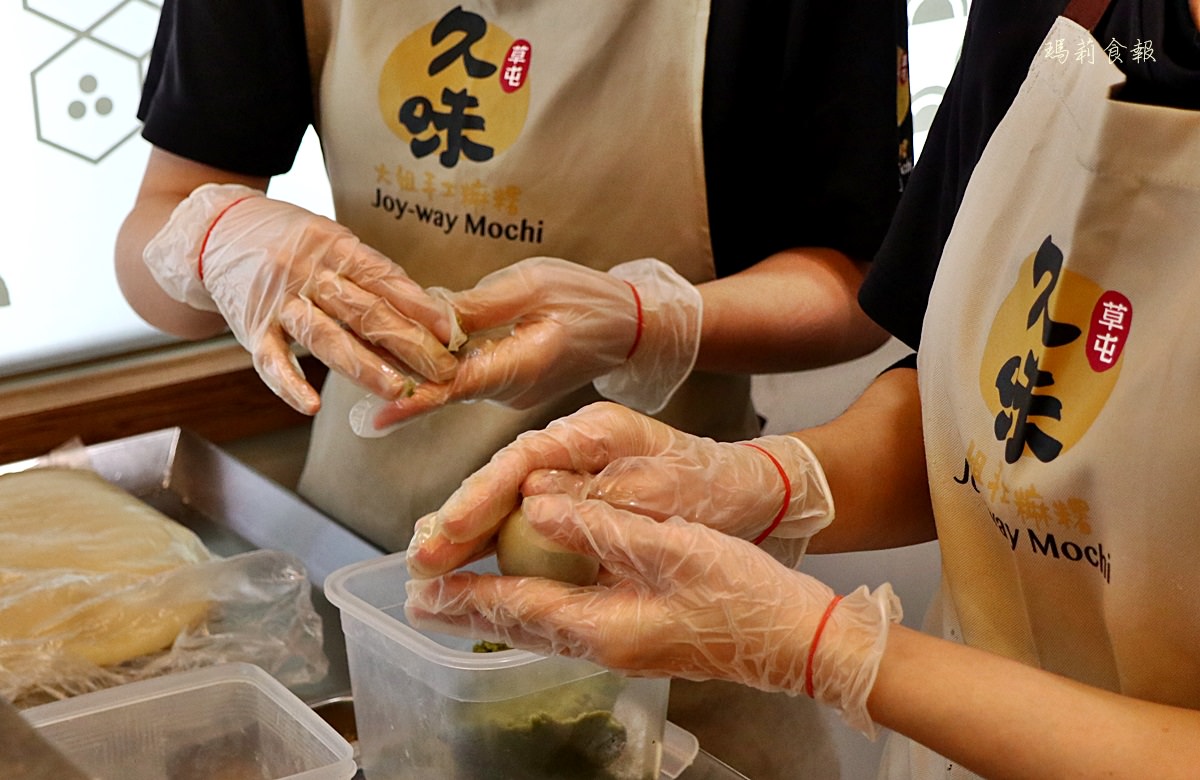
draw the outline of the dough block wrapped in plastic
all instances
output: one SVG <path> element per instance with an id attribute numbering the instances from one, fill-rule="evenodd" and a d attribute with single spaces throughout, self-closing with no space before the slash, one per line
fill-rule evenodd
<path id="1" fill-rule="evenodd" d="M 259 665 L 288 685 L 320 680 L 329 666 L 321 645 L 321 621 L 312 606 L 308 580 L 302 564 L 289 554 L 264 549 L 222 559 L 210 552 L 193 532 L 90 471 L 81 469 L 37 468 L 0 477 L 0 693 L 21 707 L 179 670 L 229 661 L 246 661 Z"/>

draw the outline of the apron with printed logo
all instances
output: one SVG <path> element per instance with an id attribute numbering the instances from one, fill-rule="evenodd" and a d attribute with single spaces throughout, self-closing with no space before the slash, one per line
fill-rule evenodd
<path id="1" fill-rule="evenodd" d="M 338 219 L 425 286 L 467 289 L 485 275 L 530 256 L 555 255 L 603 271 L 623 261 L 652 256 L 669 264 L 695 284 L 715 277 L 708 228 L 701 134 L 701 101 L 708 17 L 708 0 L 578 3 L 307 0 L 306 11 L 320 131 Z M 307 499 L 373 541 L 393 551 L 407 546 L 415 519 L 437 508 L 463 480 L 524 430 L 536 429 L 600 397 L 589 386 L 564 398 L 521 412 L 486 402 L 450 405 L 379 439 L 359 439 L 349 428 L 348 411 L 366 392 L 332 373 L 326 381 L 299 490 Z M 810 702 L 779 695 L 678 681 L 673 683 L 671 719 L 702 738 L 706 749 L 760 778 L 783 777 L 804 764 L 827 767 L 833 755 Z M 681 429 L 726 441 L 759 435 L 748 377 L 695 372 L 658 417 Z M 787 738 L 767 749 L 746 737 L 744 724 L 762 715 L 811 724 L 807 743 Z"/>
<path id="2" fill-rule="evenodd" d="M 601 270 L 631 259 L 656 256 L 696 284 L 713 278 L 702 160 L 700 108 L 708 2 L 589 3 L 532 2 L 459 4 L 427 0 L 384 3 L 367 0 L 309 0 L 306 9 L 317 90 L 318 123 L 338 220 L 403 267 L 419 284 L 457 290 L 472 287 L 482 276 L 531 256 L 557 256 Z M 358 439 L 348 427 L 348 409 L 367 394 L 339 376 L 329 376 L 299 490 L 317 505 L 386 549 L 404 549 L 416 518 L 437 508 L 464 479 L 523 431 L 539 427 L 600 397 L 590 388 L 522 412 L 485 402 L 450 405 L 380 439 Z M 757 435 L 758 423 L 749 400 L 749 378 L 696 374 L 660 416 L 689 430 L 724 439 Z"/>
<path id="3" fill-rule="evenodd" d="M 1190 324 L 1200 298 L 1196 243 L 1200 214 L 1200 113 L 1121 102 L 1112 96 L 1125 78 L 1089 31 L 1107 3 L 1074 3 L 1051 29 L 1016 99 L 995 132 L 973 174 L 941 261 L 924 322 L 918 366 L 929 475 L 942 556 L 942 585 L 927 618 L 930 631 L 1125 696 L 1200 708 L 1200 520 L 1200 484 L 1192 472 L 1200 460 L 1200 424 L 1195 415 L 1200 376 L 1200 342 Z M 884 777 L 974 777 L 968 771 L 895 736 L 885 755 Z"/>

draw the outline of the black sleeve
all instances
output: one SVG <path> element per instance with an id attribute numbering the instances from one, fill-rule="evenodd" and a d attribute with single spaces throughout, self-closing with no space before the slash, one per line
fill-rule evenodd
<path id="1" fill-rule="evenodd" d="M 710 15 L 703 101 L 704 153 L 713 248 L 720 277 L 741 270 L 780 250 L 800 246 L 832 247 L 858 259 L 871 259 L 885 232 L 899 196 L 897 96 L 897 52 L 903 41 L 904 28 L 874 0 L 713 0 Z"/>
<path id="2" fill-rule="evenodd" d="M 895 218 L 860 292 L 859 299 L 865 311 L 892 334 L 911 347 L 917 348 L 929 293 L 943 249 L 971 175 L 991 135 L 1010 106 L 1047 31 L 1065 7 L 1067 0 L 975 0 L 970 12 L 959 61 L 928 134 L 922 152 L 897 209 Z"/>
<path id="3" fill-rule="evenodd" d="M 1159 2 L 1113 2 L 1097 28 L 1096 39 L 1101 46 L 1110 47 L 1120 57 L 1116 61 L 1128 79 L 1117 95 L 1120 100 L 1200 111 L 1200 33 L 1191 15 L 1188 0 L 1159 0 Z M 1138 56 L 1138 43 L 1146 45 L 1145 57 Z"/>
<path id="4" fill-rule="evenodd" d="M 143 136 L 152 144 L 183 157 L 231 171 L 258 176 L 269 176 L 289 171 L 304 133 L 313 120 L 313 109 L 302 6 L 298 0 L 164 0 L 138 114 L 143 123 Z"/>

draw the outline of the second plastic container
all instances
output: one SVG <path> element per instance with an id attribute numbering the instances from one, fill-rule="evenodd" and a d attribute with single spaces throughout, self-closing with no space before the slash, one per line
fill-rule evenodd
<path id="1" fill-rule="evenodd" d="M 242 780 L 349 780 L 356 772 L 351 745 L 286 688 L 256 665 L 232 663 L 165 675 L 26 709 L 22 716 L 82 770 L 99 780 L 214 780 L 221 777 Z"/>
<path id="2" fill-rule="evenodd" d="M 474 652 L 471 640 L 418 631 L 406 623 L 403 612 L 407 574 L 403 552 L 339 569 L 325 581 L 326 597 L 340 609 L 345 634 L 362 766 L 369 780 L 421 779 L 487 780 L 656 780 L 659 775 L 669 682 L 665 680 L 626 678 L 584 661 L 511 650 L 487 653 Z M 495 565 L 486 561 L 475 566 L 483 571 Z"/>

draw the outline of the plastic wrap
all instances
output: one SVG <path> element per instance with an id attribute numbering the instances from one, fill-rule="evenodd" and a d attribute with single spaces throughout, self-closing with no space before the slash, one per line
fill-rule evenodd
<path id="1" fill-rule="evenodd" d="M 179 670 L 232 661 L 247 661 L 262 667 L 289 686 L 320 680 L 329 664 L 322 651 L 322 623 L 312 606 L 309 583 L 302 563 L 290 554 L 263 549 L 222 559 L 208 551 L 191 531 L 87 470 L 44 467 L 0 477 L 0 694 L 22 707 Z"/>

